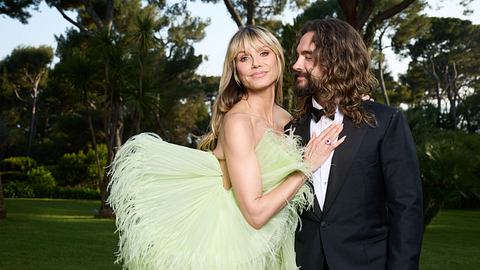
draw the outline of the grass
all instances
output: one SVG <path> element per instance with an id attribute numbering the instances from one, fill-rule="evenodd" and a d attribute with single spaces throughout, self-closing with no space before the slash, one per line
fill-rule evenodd
<path id="1" fill-rule="evenodd" d="M 7 219 L 0 222 L 0 270 L 52 270 L 56 269 L 69 270 L 83 269 L 88 270 L 100 269 L 104 270 L 113 269 L 121 269 L 121 267 L 113 264 L 117 241 L 114 231 L 115 229 L 113 220 L 93 219 L 93 212 L 100 204 L 96 201 L 68 200 L 6 199 Z"/>
<path id="2" fill-rule="evenodd" d="M 476 210 L 442 210 L 434 219 L 432 223 L 427 228 L 424 237 L 421 258 L 421 270 L 474 269 L 480 269 L 480 211 Z"/>
<path id="3" fill-rule="evenodd" d="M 0 270 L 54 270 L 58 269 L 73 270 L 79 269 L 92 270 L 122 269 L 119 265 L 113 264 L 114 258 L 113 254 L 116 249 L 117 237 L 114 233 L 115 228 L 112 220 L 94 219 L 93 212 L 99 205 L 98 201 L 64 200 L 12 199 L 7 199 L 7 220 L 0 222 Z M 480 265 L 480 211 L 454 210 L 442 210 L 439 214 L 427 228 L 424 238 L 420 270 L 434 270 L 478 269 Z"/>

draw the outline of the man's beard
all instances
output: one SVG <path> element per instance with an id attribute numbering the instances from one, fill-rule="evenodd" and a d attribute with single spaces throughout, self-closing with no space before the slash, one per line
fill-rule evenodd
<path id="1" fill-rule="evenodd" d="M 314 78 L 311 74 L 312 73 L 304 72 L 296 72 L 295 75 L 295 80 L 294 84 L 293 89 L 294 92 L 297 97 L 303 97 L 312 96 L 320 90 L 318 79 Z M 304 85 L 300 85 L 297 79 L 300 75 L 304 77 L 306 82 Z"/>

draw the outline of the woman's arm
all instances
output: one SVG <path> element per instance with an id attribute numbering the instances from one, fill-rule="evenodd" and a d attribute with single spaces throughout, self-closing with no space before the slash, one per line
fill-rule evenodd
<path id="1" fill-rule="evenodd" d="M 225 156 L 228 170 L 233 189 L 241 211 L 247 222 L 256 229 L 260 229 L 271 217 L 286 205 L 287 201 L 291 199 L 305 182 L 307 178 L 303 173 L 295 173 L 291 175 L 277 187 L 268 193 L 262 195 L 262 183 L 261 174 L 255 151 L 255 146 L 256 142 L 252 124 L 248 117 L 240 115 L 234 115 L 225 119 L 223 127 L 223 136 L 220 137 Z M 326 133 L 313 138 L 308 150 L 307 151 L 307 162 L 311 163 L 313 168 L 317 169 L 330 154 L 333 149 L 340 144 L 344 140 L 338 140 L 335 144 L 327 145 L 317 142 L 326 136 L 331 136 L 332 140 L 336 138 L 342 127 L 331 127 Z"/>

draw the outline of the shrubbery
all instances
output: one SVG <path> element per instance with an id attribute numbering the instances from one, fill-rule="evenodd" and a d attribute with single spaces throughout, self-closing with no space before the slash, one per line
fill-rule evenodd
<path id="1" fill-rule="evenodd" d="M 18 156 L 20 157 L 11 157 L 3 159 L 0 163 L 0 171 L 2 174 L 2 180 L 5 184 L 11 181 L 17 181 L 24 182 L 28 181 L 28 177 L 27 172 L 33 168 L 37 166 L 37 164 L 35 160 L 29 157 L 24 157 Z"/>
<path id="2" fill-rule="evenodd" d="M 435 127 L 435 110 L 428 106 L 425 108 L 416 108 L 408 111 L 407 115 L 414 137 L 417 149 L 417 154 L 419 159 L 421 176 L 423 187 L 425 225 L 429 224 L 442 207 L 474 207 L 480 205 L 480 185 L 478 178 L 480 171 L 480 136 L 460 130 L 447 130 Z"/>
<path id="3" fill-rule="evenodd" d="M 75 153 L 68 153 L 62 156 L 55 167 L 54 174 L 55 178 L 60 186 L 81 186 L 94 187 L 98 186 L 99 178 L 97 168 L 95 153 L 92 149 L 90 149 L 86 154 L 82 151 Z M 100 158 L 100 164 L 102 176 L 103 176 L 103 169 L 106 165 L 106 152 L 107 150 L 105 145 L 100 145 L 97 150 L 98 150 Z"/>
<path id="4" fill-rule="evenodd" d="M 51 186 L 41 185 L 33 186 L 20 182 L 10 182 L 4 186 L 4 196 L 8 198 L 52 198 L 71 199 L 75 199 L 96 200 L 100 199 L 100 193 L 98 189 L 85 188 L 81 187 L 69 187 Z"/>
<path id="5" fill-rule="evenodd" d="M 12 157 L 4 159 L 0 163 L 0 173 L 2 173 L 3 188 L 5 197 L 16 198 L 52 198 L 75 199 L 100 199 L 100 193 L 98 189 L 98 181 L 99 179 L 96 159 L 94 151 L 90 149 L 86 154 L 82 151 L 66 154 L 60 159 L 57 165 L 51 166 L 37 166 L 37 162 L 31 158 L 27 157 Z M 101 171 L 103 177 L 103 169 L 106 163 L 106 149 L 105 145 L 99 145 L 99 152 Z"/>

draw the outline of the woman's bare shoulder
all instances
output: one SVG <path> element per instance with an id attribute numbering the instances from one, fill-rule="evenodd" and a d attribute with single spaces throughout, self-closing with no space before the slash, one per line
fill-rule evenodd
<path id="1" fill-rule="evenodd" d="M 279 125 L 283 127 L 287 125 L 293 118 L 291 114 L 286 110 L 280 106 L 279 105 L 275 105 L 275 112 L 276 116 L 275 117 L 277 120 Z"/>

